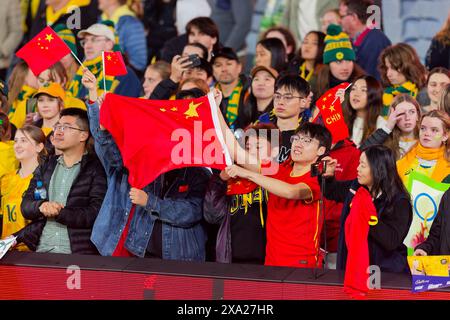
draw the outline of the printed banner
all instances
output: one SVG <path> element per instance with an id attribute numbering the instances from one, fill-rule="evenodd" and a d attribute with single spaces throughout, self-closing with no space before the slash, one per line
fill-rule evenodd
<path id="1" fill-rule="evenodd" d="M 407 189 L 411 195 L 413 208 L 413 219 L 408 233 L 403 243 L 407 246 L 409 256 L 413 255 L 414 249 L 415 247 L 425 241 L 429 234 L 430 229 L 435 218 L 438 212 L 439 204 L 443 194 L 450 186 L 449 184 L 439 183 L 424 175 L 414 171 L 410 175 Z"/>

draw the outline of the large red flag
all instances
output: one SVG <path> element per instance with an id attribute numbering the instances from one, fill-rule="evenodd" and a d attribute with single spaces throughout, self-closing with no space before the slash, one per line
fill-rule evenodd
<path id="1" fill-rule="evenodd" d="M 126 75 L 127 73 L 126 65 L 125 64 L 122 55 L 120 51 L 116 51 L 118 52 L 103 52 L 104 66 L 105 70 L 105 75 L 110 76 L 115 76 Z"/>
<path id="2" fill-rule="evenodd" d="M 348 137 L 349 137 L 349 131 L 344 119 L 340 99 L 335 96 L 337 91 L 340 89 L 348 89 L 349 83 L 345 82 L 341 84 L 332 88 L 326 92 L 317 100 L 316 104 L 320 111 L 323 120 L 325 125 L 330 131 L 332 135 L 332 142 L 335 143 Z"/>
<path id="3" fill-rule="evenodd" d="M 21 58 L 26 62 L 33 73 L 37 76 L 43 71 L 47 69 L 71 52 L 70 48 L 67 45 L 57 34 L 52 28 L 47 26 L 29 42 L 27 43 L 16 53 L 17 57 Z"/>
<path id="4" fill-rule="evenodd" d="M 231 164 L 231 160 L 224 145 L 217 115 L 217 108 L 212 94 L 197 99 L 175 100 L 148 100 L 126 97 L 114 94 L 108 93 L 102 105 L 100 112 L 100 122 L 112 135 L 121 153 L 125 167 L 129 170 L 129 183 L 134 187 L 141 189 L 163 173 L 180 167 L 198 166 L 222 169 Z"/>

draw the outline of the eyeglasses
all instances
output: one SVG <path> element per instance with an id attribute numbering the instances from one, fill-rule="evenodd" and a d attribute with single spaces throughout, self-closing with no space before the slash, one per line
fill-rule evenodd
<path id="1" fill-rule="evenodd" d="M 59 131 L 64 132 L 68 129 L 71 129 L 79 131 L 87 131 L 64 124 L 58 124 L 54 126 L 53 129 L 54 132 Z"/>
<path id="2" fill-rule="evenodd" d="M 291 144 L 298 143 L 303 143 L 307 145 L 311 144 L 313 140 L 313 138 L 307 136 L 293 135 L 290 139 Z"/>
<path id="3" fill-rule="evenodd" d="M 102 41 L 110 40 L 105 37 L 91 37 L 93 38 L 89 38 L 80 40 L 80 45 L 84 48 L 86 44 L 86 43 L 91 42 L 95 44 L 100 43 Z"/>
<path id="4" fill-rule="evenodd" d="M 305 97 L 299 96 L 295 96 L 290 94 L 286 94 L 284 95 L 279 93 L 275 93 L 274 96 L 274 100 L 276 100 L 278 101 L 283 99 L 284 100 L 287 102 L 289 102 L 293 100 L 294 98 L 305 99 Z"/>

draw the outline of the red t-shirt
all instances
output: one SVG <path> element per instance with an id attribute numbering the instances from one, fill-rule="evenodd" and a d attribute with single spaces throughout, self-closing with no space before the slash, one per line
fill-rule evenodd
<path id="1" fill-rule="evenodd" d="M 115 250 L 112 255 L 113 256 L 126 257 L 133 257 L 134 255 L 127 250 L 124 245 L 128 234 L 129 228 L 129 226 L 135 211 L 135 205 L 132 205 L 128 219 L 125 227 L 120 238 Z"/>
<path id="2" fill-rule="evenodd" d="M 311 177 L 310 171 L 301 176 L 291 177 L 292 166 L 289 164 L 280 165 L 280 170 L 273 178 L 292 184 L 305 183 L 311 191 L 312 199 L 306 200 L 293 200 L 282 198 L 270 193 L 268 203 L 266 256 L 265 265 L 299 267 L 312 268 L 316 267 L 319 260 L 319 247 L 322 222 L 322 217 L 319 216 L 319 207 L 320 187 L 316 177 Z"/>

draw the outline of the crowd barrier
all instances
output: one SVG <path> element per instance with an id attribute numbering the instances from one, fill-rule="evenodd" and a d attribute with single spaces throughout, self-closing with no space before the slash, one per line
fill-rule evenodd
<path id="1" fill-rule="evenodd" d="M 343 273 L 335 270 L 318 270 L 315 274 L 313 270 L 279 267 L 272 267 L 238 264 L 224 264 L 208 262 L 203 263 L 174 261 L 166 261 L 155 259 L 127 258 L 24 252 L 9 252 L 0 262 L 0 299 L 89 300 L 218 300 L 286 300 L 322 299 L 331 300 L 349 299 L 343 291 Z M 411 293 L 411 276 L 406 274 L 397 274 L 381 273 L 381 289 L 370 290 L 368 299 L 406 300 L 415 299 L 450 299 L 450 288 L 420 293 Z"/>

